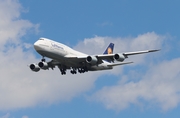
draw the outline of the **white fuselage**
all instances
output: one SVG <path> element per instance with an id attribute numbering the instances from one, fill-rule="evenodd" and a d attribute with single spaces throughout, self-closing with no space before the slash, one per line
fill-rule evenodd
<path id="1" fill-rule="evenodd" d="M 40 38 L 39 40 L 34 43 L 34 47 L 36 51 L 44 57 L 47 57 L 57 61 L 61 63 L 61 64 L 65 64 L 70 67 L 75 66 L 79 67 L 78 63 L 75 62 L 77 61 L 68 60 L 69 57 L 78 57 L 85 56 L 87 57 L 88 55 L 72 49 L 72 48 L 69 47 L 65 45 L 54 41 L 49 39 L 44 38 Z M 88 69 L 93 71 L 96 70 L 101 70 L 112 69 L 112 66 L 107 66 L 109 63 L 105 61 L 102 62 L 104 63 L 97 65 L 91 66 L 90 65 Z"/>

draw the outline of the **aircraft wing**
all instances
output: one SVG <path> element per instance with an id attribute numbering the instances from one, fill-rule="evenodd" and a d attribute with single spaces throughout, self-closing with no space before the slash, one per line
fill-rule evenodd
<path id="1" fill-rule="evenodd" d="M 158 50 L 144 50 L 146 51 L 142 51 L 130 52 L 122 53 L 127 56 L 132 55 L 140 54 L 153 52 L 160 51 Z"/>
<path id="2" fill-rule="evenodd" d="M 110 62 L 114 62 L 115 58 L 114 60 L 115 55 L 119 55 L 122 54 L 121 55 L 125 57 L 123 58 L 128 58 L 128 56 L 133 55 L 141 54 L 146 53 L 155 52 L 160 50 L 143 50 L 145 51 L 141 51 L 129 52 L 113 54 L 106 54 L 100 55 L 96 55 L 97 58 L 102 60 L 106 60 Z"/>
<path id="3" fill-rule="evenodd" d="M 114 55 L 115 54 L 104 54 L 102 55 L 89 55 L 90 57 L 94 57 L 98 59 L 97 60 L 98 64 L 104 63 L 103 62 L 103 60 L 111 61 L 115 59 L 113 59 Z M 88 55 L 81 56 L 77 56 L 67 55 L 68 56 L 64 56 L 69 60 L 71 60 L 77 62 L 85 62 L 87 58 L 88 57 Z"/>
<path id="4" fill-rule="evenodd" d="M 32 71 L 38 72 L 40 69 L 40 68 L 45 70 L 50 68 L 53 69 L 56 67 L 54 66 L 58 66 L 62 73 L 63 74 L 66 72 L 62 70 L 64 69 L 63 68 L 67 69 L 71 69 L 71 67 L 78 68 L 80 68 L 84 66 L 84 64 L 88 63 L 92 65 L 97 65 L 103 63 L 104 61 L 113 62 L 115 61 L 113 60 L 122 61 L 119 63 L 108 63 L 107 67 L 108 66 L 111 67 L 121 65 L 130 64 L 134 62 L 121 62 L 125 60 L 126 57 L 127 59 L 129 55 L 133 55 L 147 53 L 159 51 L 160 50 L 146 50 L 144 51 L 129 52 L 123 53 L 112 54 L 94 55 L 83 55 L 79 56 L 73 55 L 66 55 L 65 58 L 67 59 L 57 60 L 52 60 L 48 62 L 40 62 L 37 64 L 32 64 L 29 66 Z"/>
<path id="5" fill-rule="evenodd" d="M 141 54 L 146 53 L 155 52 L 160 50 L 145 50 L 143 51 L 128 52 L 122 53 L 112 54 L 108 54 L 94 55 L 89 55 L 89 56 L 93 58 L 93 57 L 97 58 L 98 62 L 97 60 L 97 64 L 99 64 L 103 63 L 103 60 L 105 60 L 109 62 L 114 62 L 115 58 L 114 59 L 115 55 L 121 55 L 125 58 L 124 59 L 129 57 L 127 56 Z M 85 62 L 88 56 L 88 55 L 79 56 L 69 55 L 68 55 L 64 57 L 66 57 L 66 58 L 75 62 L 82 63 L 80 62 Z"/>

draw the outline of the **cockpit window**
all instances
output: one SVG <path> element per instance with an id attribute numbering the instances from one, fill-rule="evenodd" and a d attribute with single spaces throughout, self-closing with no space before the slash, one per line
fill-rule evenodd
<path id="1" fill-rule="evenodd" d="M 45 40 L 43 39 L 38 39 L 41 40 Z"/>

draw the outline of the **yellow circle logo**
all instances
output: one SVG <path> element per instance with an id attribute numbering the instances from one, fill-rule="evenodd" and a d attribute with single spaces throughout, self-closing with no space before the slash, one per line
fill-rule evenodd
<path id="1" fill-rule="evenodd" d="M 112 54 L 112 50 L 109 46 L 108 50 L 108 54 Z"/>

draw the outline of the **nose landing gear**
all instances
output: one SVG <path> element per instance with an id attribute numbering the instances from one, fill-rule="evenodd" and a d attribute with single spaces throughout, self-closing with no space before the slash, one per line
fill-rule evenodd
<path id="1" fill-rule="evenodd" d="M 46 61 L 44 57 L 44 55 L 41 60 L 43 62 L 45 62 Z"/>

